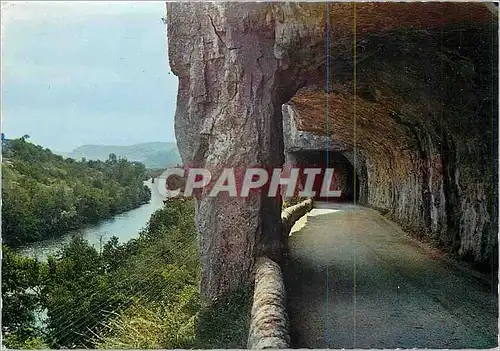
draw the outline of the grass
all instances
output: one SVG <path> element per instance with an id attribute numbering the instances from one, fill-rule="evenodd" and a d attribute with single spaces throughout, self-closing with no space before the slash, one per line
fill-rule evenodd
<path id="1" fill-rule="evenodd" d="M 198 320 L 195 348 L 230 348 L 234 349 L 239 348 L 246 348 L 250 322 L 253 288 L 248 286 L 243 286 L 220 299 L 214 305 L 205 308 L 201 311 Z"/>
<path id="2" fill-rule="evenodd" d="M 201 268 L 199 263 L 195 227 L 192 219 L 194 208 L 191 201 L 174 200 L 151 217 L 147 230 L 141 238 L 147 242 L 146 246 L 130 265 L 124 268 L 126 273 L 138 276 L 151 276 L 156 271 L 157 280 L 151 279 L 138 282 L 145 284 L 151 293 L 136 296 L 133 303 L 122 311 L 116 313 L 96 339 L 97 348 L 116 349 L 162 349 L 223 348 L 246 348 L 248 334 L 253 290 L 250 285 L 242 286 L 210 305 L 201 300 L 199 281 Z"/>

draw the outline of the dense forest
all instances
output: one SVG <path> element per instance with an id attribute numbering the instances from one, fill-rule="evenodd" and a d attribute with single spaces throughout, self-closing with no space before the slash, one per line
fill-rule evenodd
<path id="1" fill-rule="evenodd" d="M 47 262 L 21 256 L 3 246 L 2 288 L 4 299 L 2 312 L 4 344 L 10 348 L 213 348 L 221 347 L 244 348 L 247 335 L 250 307 L 250 289 L 244 288 L 209 307 L 202 304 L 199 297 L 199 281 L 200 271 L 192 200 L 182 199 L 166 201 L 163 208 L 155 212 L 137 238 L 121 245 L 115 236 L 99 251 L 77 236 L 55 256 L 50 256 Z M 35 316 L 47 315 L 42 324 Z"/>
<path id="2" fill-rule="evenodd" d="M 143 182 L 146 178 L 146 168 L 142 163 L 130 162 L 113 154 L 105 161 L 83 160 L 78 161 L 56 155 L 49 150 L 29 142 L 24 138 L 3 141 L 2 154 L 2 230 L 3 242 L 9 245 L 15 245 L 39 240 L 62 233 L 134 208 L 150 200 L 151 196 L 150 190 Z"/>

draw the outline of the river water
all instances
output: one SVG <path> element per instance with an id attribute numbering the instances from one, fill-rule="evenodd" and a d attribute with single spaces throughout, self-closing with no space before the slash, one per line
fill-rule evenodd
<path id="1" fill-rule="evenodd" d="M 157 178 L 153 184 L 150 180 L 144 182 L 151 190 L 151 198 L 150 202 L 130 211 L 117 215 L 113 218 L 101 221 L 99 223 L 75 230 L 54 238 L 50 238 L 45 240 L 27 244 L 18 248 L 18 252 L 26 256 L 35 257 L 41 260 L 45 260 L 50 254 L 55 254 L 66 244 L 70 242 L 73 234 L 79 234 L 98 250 L 113 236 L 117 237 L 120 243 L 126 242 L 137 237 L 141 228 L 145 227 L 152 213 L 163 206 L 163 198 L 156 189 L 160 180 Z"/>

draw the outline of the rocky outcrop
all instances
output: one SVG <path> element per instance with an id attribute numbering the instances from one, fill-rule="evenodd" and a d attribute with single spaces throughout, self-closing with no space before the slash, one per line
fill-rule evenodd
<path id="1" fill-rule="evenodd" d="M 274 27 L 272 22 L 267 23 L 265 4 L 215 3 L 167 3 L 167 11 L 170 63 L 173 71 L 179 78 L 179 88 L 175 121 L 175 129 L 180 153 L 185 166 L 207 168 L 216 176 L 222 167 L 234 167 L 238 169 L 262 166 L 271 167 L 283 164 L 282 143 L 274 136 L 282 133 L 280 117 L 282 98 L 278 98 L 277 79 L 278 62 L 274 57 Z M 250 280 L 254 258 L 262 252 L 260 243 L 281 239 L 279 221 L 281 206 L 280 200 L 267 197 L 257 193 L 247 198 L 232 198 L 222 195 L 212 199 L 201 192 L 197 197 L 196 215 L 202 266 L 202 294 L 207 299 L 212 299 L 245 282 Z"/>
<path id="2" fill-rule="evenodd" d="M 331 139 L 329 135 L 315 133 L 299 129 L 300 118 L 293 106 L 287 103 L 282 106 L 283 125 L 284 145 L 284 151 L 288 154 L 298 152 L 307 151 L 328 150 L 332 152 L 343 152 L 352 149 L 342 141 Z"/>
<path id="3" fill-rule="evenodd" d="M 284 161 L 282 105 L 289 102 L 300 118 L 298 130 L 318 135 L 324 134 L 326 57 L 329 75 L 329 126 L 330 140 L 343 148 L 343 152 L 362 164 L 353 166 L 366 174 L 367 204 L 389 210 L 400 223 L 442 243 L 456 252 L 477 262 L 490 262 L 495 255 L 497 194 L 493 141 L 497 138 L 496 107 L 496 17 L 481 3 L 409 3 L 167 3 L 167 14 L 170 66 L 179 79 L 175 128 L 179 150 L 185 166 L 208 168 L 216 175 L 222 167 L 244 168 L 249 166 L 280 167 Z M 202 266 L 202 294 L 207 300 L 216 297 L 251 278 L 254 259 L 281 240 L 280 199 L 269 198 L 263 193 L 255 193 L 247 198 L 209 197 L 202 191 L 197 194 L 197 218 Z M 353 128 L 354 105 L 356 110 L 356 128 Z M 356 65 L 356 81 L 353 85 L 354 61 Z M 353 37 L 354 13 L 357 37 Z"/>

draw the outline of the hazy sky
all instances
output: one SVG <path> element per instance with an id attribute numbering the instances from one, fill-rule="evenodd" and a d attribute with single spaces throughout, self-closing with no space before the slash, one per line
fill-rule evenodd
<path id="1" fill-rule="evenodd" d="M 165 2 L 46 2 L 2 2 L 2 129 L 8 139 L 30 134 L 31 141 L 58 151 L 70 151 L 81 144 L 111 144 L 126 145 L 141 142 L 174 140 L 173 119 L 177 90 L 177 78 L 169 71 L 165 27 L 160 19 L 165 16 Z"/>

